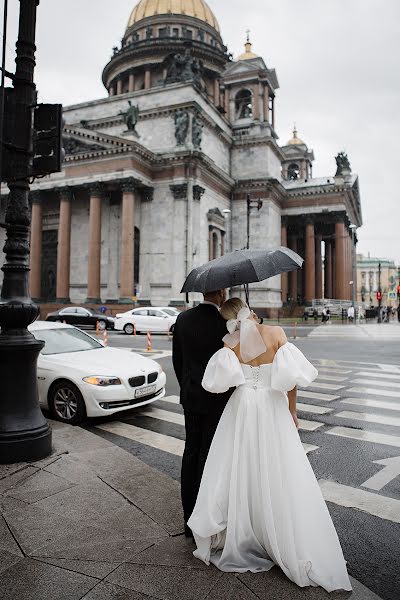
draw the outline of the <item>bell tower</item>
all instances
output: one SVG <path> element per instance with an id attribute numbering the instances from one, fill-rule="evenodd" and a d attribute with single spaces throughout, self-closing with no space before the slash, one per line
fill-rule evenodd
<path id="1" fill-rule="evenodd" d="M 304 180 L 312 179 L 312 164 L 314 160 L 314 155 L 313 150 L 309 150 L 305 142 L 302 141 L 298 136 L 298 132 L 295 123 L 292 138 L 286 145 L 281 148 L 284 155 L 284 159 L 282 162 L 282 178 L 289 181 Z"/>

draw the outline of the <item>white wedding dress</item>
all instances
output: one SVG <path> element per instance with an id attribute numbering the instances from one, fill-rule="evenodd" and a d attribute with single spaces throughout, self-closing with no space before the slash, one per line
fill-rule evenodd
<path id="1" fill-rule="evenodd" d="M 301 586 L 320 586 L 329 592 L 337 589 L 352 590 L 338 537 L 317 481 L 305 453 L 288 407 L 287 392 L 297 385 L 306 386 L 319 374 L 294 344 L 287 343 L 277 351 L 273 363 L 255 367 L 241 364 L 233 351 L 228 348 L 220 349 L 210 360 L 203 379 L 203 388 L 218 394 L 234 386 L 238 386 L 228 402 L 215 434 L 206 463 L 195 508 L 188 523 L 193 532 L 197 548 L 193 554 L 207 564 L 212 563 L 222 571 L 239 572 L 254 572 L 267 571 L 277 564 L 292 581 Z"/>

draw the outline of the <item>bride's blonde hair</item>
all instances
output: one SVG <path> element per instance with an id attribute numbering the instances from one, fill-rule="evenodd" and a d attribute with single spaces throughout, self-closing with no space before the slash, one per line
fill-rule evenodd
<path id="1" fill-rule="evenodd" d="M 223 318 L 227 321 L 232 319 L 236 319 L 239 312 L 242 308 L 247 305 L 239 298 L 231 298 L 223 303 L 221 307 L 220 312 Z"/>

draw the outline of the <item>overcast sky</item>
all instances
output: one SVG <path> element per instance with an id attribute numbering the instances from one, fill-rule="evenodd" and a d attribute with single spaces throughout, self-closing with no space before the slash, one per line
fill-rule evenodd
<path id="1" fill-rule="evenodd" d="M 208 0 L 219 21 L 223 39 L 234 56 L 242 52 L 246 29 L 250 28 L 254 51 L 263 57 L 268 67 L 276 69 L 280 85 L 276 102 L 276 128 L 282 145 L 291 137 L 293 122 L 297 123 L 299 135 L 315 153 L 314 176 L 334 175 L 336 167 L 334 157 L 342 149 L 348 153 L 353 171 L 359 175 L 364 225 L 359 231 L 359 252 L 375 256 L 392 258 L 400 262 L 400 151 L 400 0 Z M 65 105 L 103 97 L 106 93 L 101 82 L 101 70 L 110 59 L 112 46 L 119 44 L 136 0 L 40 0 L 38 11 L 36 79 L 40 101 L 59 102 Z M 9 0 L 8 67 L 13 70 L 13 62 L 19 0 Z"/>

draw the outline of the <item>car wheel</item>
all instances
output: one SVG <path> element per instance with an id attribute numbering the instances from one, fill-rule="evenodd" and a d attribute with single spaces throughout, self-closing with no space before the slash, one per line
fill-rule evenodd
<path id="1" fill-rule="evenodd" d="M 124 332 L 128 335 L 132 335 L 134 332 L 134 325 L 130 323 L 127 323 L 124 327 Z"/>
<path id="2" fill-rule="evenodd" d="M 169 332 L 172 336 L 174 332 L 175 325 L 171 325 L 171 327 L 169 328 Z"/>
<path id="3" fill-rule="evenodd" d="M 98 320 L 98 326 L 100 331 L 104 331 L 107 327 L 107 325 L 106 321 L 102 320 Z"/>
<path id="4" fill-rule="evenodd" d="M 49 392 L 48 404 L 51 415 L 56 419 L 65 423 L 72 424 L 77 424 L 83 421 L 86 416 L 86 409 L 82 394 L 79 390 L 72 382 L 66 381 L 60 381 L 53 385 Z"/>

